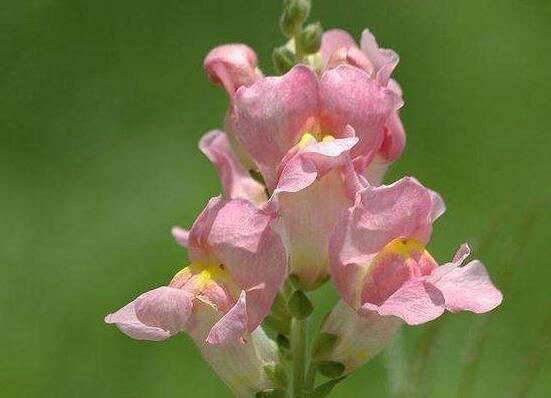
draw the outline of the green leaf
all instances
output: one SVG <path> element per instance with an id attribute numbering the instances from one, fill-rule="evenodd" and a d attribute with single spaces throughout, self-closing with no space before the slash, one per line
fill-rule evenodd
<path id="1" fill-rule="evenodd" d="M 299 320 L 303 320 L 310 316 L 313 311 L 313 306 L 308 298 L 305 293 L 300 290 L 296 290 L 293 294 L 289 300 L 288 306 L 291 314 L 293 317 Z"/>

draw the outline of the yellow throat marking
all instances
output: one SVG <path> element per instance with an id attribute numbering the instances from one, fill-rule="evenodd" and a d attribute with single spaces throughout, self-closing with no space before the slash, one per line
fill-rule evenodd
<path id="1" fill-rule="evenodd" d="M 415 240 L 411 239 L 394 239 L 383 248 L 383 251 L 387 253 L 398 254 L 404 257 L 410 257 L 417 253 L 422 253 L 426 248 L 419 242 Z"/>
<path id="2" fill-rule="evenodd" d="M 309 145 L 314 143 L 321 142 L 325 142 L 330 141 L 336 139 L 331 135 L 326 135 L 322 137 L 321 141 L 318 141 L 318 140 L 315 136 L 310 133 L 306 132 L 307 133 L 304 133 L 297 145 L 300 149 L 303 149 Z"/>

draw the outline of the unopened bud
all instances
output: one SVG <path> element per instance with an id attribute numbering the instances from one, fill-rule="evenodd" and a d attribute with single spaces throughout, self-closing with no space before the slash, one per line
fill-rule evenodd
<path id="1" fill-rule="evenodd" d="M 289 71 L 296 63 L 296 57 L 288 48 L 284 47 L 275 48 L 272 54 L 274 66 L 276 70 L 279 74 L 283 74 Z"/>
<path id="2" fill-rule="evenodd" d="M 323 31 L 320 23 L 316 22 L 308 25 L 301 33 L 299 41 L 301 45 L 301 49 L 304 54 L 314 54 L 320 50 Z"/>
<path id="3" fill-rule="evenodd" d="M 284 10 L 280 22 L 280 26 L 283 33 L 290 38 L 296 35 L 302 25 L 307 18 L 309 14 L 311 6 L 311 0 L 285 0 L 284 5 Z"/>

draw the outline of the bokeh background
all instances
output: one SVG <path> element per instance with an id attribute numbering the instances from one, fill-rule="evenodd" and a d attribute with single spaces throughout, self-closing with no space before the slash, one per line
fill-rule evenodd
<path id="1" fill-rule="evenodd" d="M 0 0 L 0 397 L 230 397 L 229 392 L 206 365 L 189 339 L 183 335 L 161 343 L 135 342 L 102 321 L 105 314 L 120 307 L 141 292 L 164 283 L 187 262 L 186 254 L 174 244 L 168 231 L 173 224 L 189 226 L 210 197 L 221 190 L 214 169 L 195 147 L 202 133 L 221 126 L 227 100 L 222 91 L 209 83 L 200 65 L 209 48 L 224 42 L 246 42 L 257 50 L 264 70 L 271 74 L 270 49 L 284 42 L 277 25 L 281 1 L 94 0 Z M 539 338 L 538 352 L 543 352 L 542 325 L 550 307 L 550 279 L 551 83 L 551 2 L 546 0 L 376 1 L 314 1 L 313 16 L 327 28 L 343 27 L 357 36 L 368 25 L 383 46 L 394 48 L 402 57 L 396 76 L 404 88 L 406 104 L 402 114 L 409 138 L 405 156 L 391 169 L 387 181 L 412 174 L 444 196 L 449 210 L 437 225 L 430 249 L 439 260 L 448 260 L 458 245 L 466 239 L 476 248 L 487 232 L 494 244 L 482 256 L 499 283 L 507 284 L 504 270 L 515 270 L 505 301 L 487 325 L 486 343 L 480 348 L 480 371 L 474 385 L 474 397 L 504 397 L 534 359 L 530 354 Z M 466 347 L 481 318 L 468 313 L 444 317 L 426 371 L 431 384 L 425 397 L 455 397 Z M 381 355 L 336 388 L 334 397 L 388 397 L 384 362 Z M 550 362 L 542 355 L 529 397 L 551 397 Z M 404 329 L 404 342 L 414 358 L 431 326 Z M 336 295 L 329 286 L 313 297 L 319 305 L 327 307 Z"/>

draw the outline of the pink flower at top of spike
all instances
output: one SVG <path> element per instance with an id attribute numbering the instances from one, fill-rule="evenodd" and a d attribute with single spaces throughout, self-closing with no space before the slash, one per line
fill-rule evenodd
<path id="1" fill-rule="evenodd" d="M 350 34 L 342 30 L 335 29 L 324 32 L 320 52 L 324 69 L 331 69 L 343 63 L 353 65 L 364 70 L 381 85 L 387 87 L 394 92 L 397 96 L 402 97 L 402 91 L 398 83 L 390 77 L 399 62 L 399 56 L 393 50 L 380 48 L 373 34 L 367 28 L 362 35 L 360 49 Z M 384 140 L 376 156 L 371 162 L 371 167 L 366 176 L 374 184 L 379 183 L 390 163 L 398 159 L 404 150 L 406 138 L 404 129 L 399 116 L 399 110 L 394 110 L 384 125 Z"/>
<path id="2" fill-rule="evenodd" d="M 176 229 L 175 234 L 179 243 L 187 246 L 192 264 L 178 273 L 168 285 L 145 293 L 119 311 L 106 317 L 106 322 L 116 324 L 126 334 L 136 339 L 161 340 L 183 331 L 189 332 L 191 325 L 197 322 L 198 314 L 205 305 L 214 309 L 218 316 L 208 328 L 207 342 L 214 344 L 223 344 L 241 340 L 254 331 L 270 311 L 271 305 L 286 276 L 286 254 L 280 238 L 272 229 L 272 216 L 255 208 L 251 203 L 243 200 L 226 200 L 216 198 L 211 200 L 194 224 L 190 232 Z"/>
<path id="3" fill-rule="evenodd" d="M 282 161 L 303 139 L 307 134 L 321 142 L 325 137 L 342 138 L 350 138 L 351 134 L 358 138 L 358 143 L 349 151 L 358 172 L 364 172 L 383 144 L 384 140 L 384 126 L 391 114 L 401 106 L 401 99 L 392 90 L 382 86 L 365 71 L 349 65 L 340 65 L 323 73 L 320 78 L 306 65 L 297 65 L 282 77 L 270 77 L 262 79 L 250 86 L 238 89 L 233 98 L 233 107 L 230 122 L 232 131 L 236 139 L 252 160 L 264 178 L 269 191 L 273 191 L 277 184 Z"/>
<path id="4" fill-rule="evenodd" d="M 502 295 L 493 285 L 482 263 L 476 259 L 461 267 L 469 252 L 467 244 L 461 247 L 452 262 L 439 266 L 425 248 L 430 238 L 433 221 L 444 212 L 444 204 L 438 195 L 424 187 L 412 178 L 404 178 L 389 186 L 369 187 L 359 192 L 355 204 L 340 220 L 335 228 L 330 242 L 331 272 L 341 297 L 361 315 L 375 313 L 381 316 L 396 316 L 411 325 L 424 323 L 439 317 L 446 309 L 453 312 L 464 311 L 483 313 L 492 310 L 501 303 Z"/>

